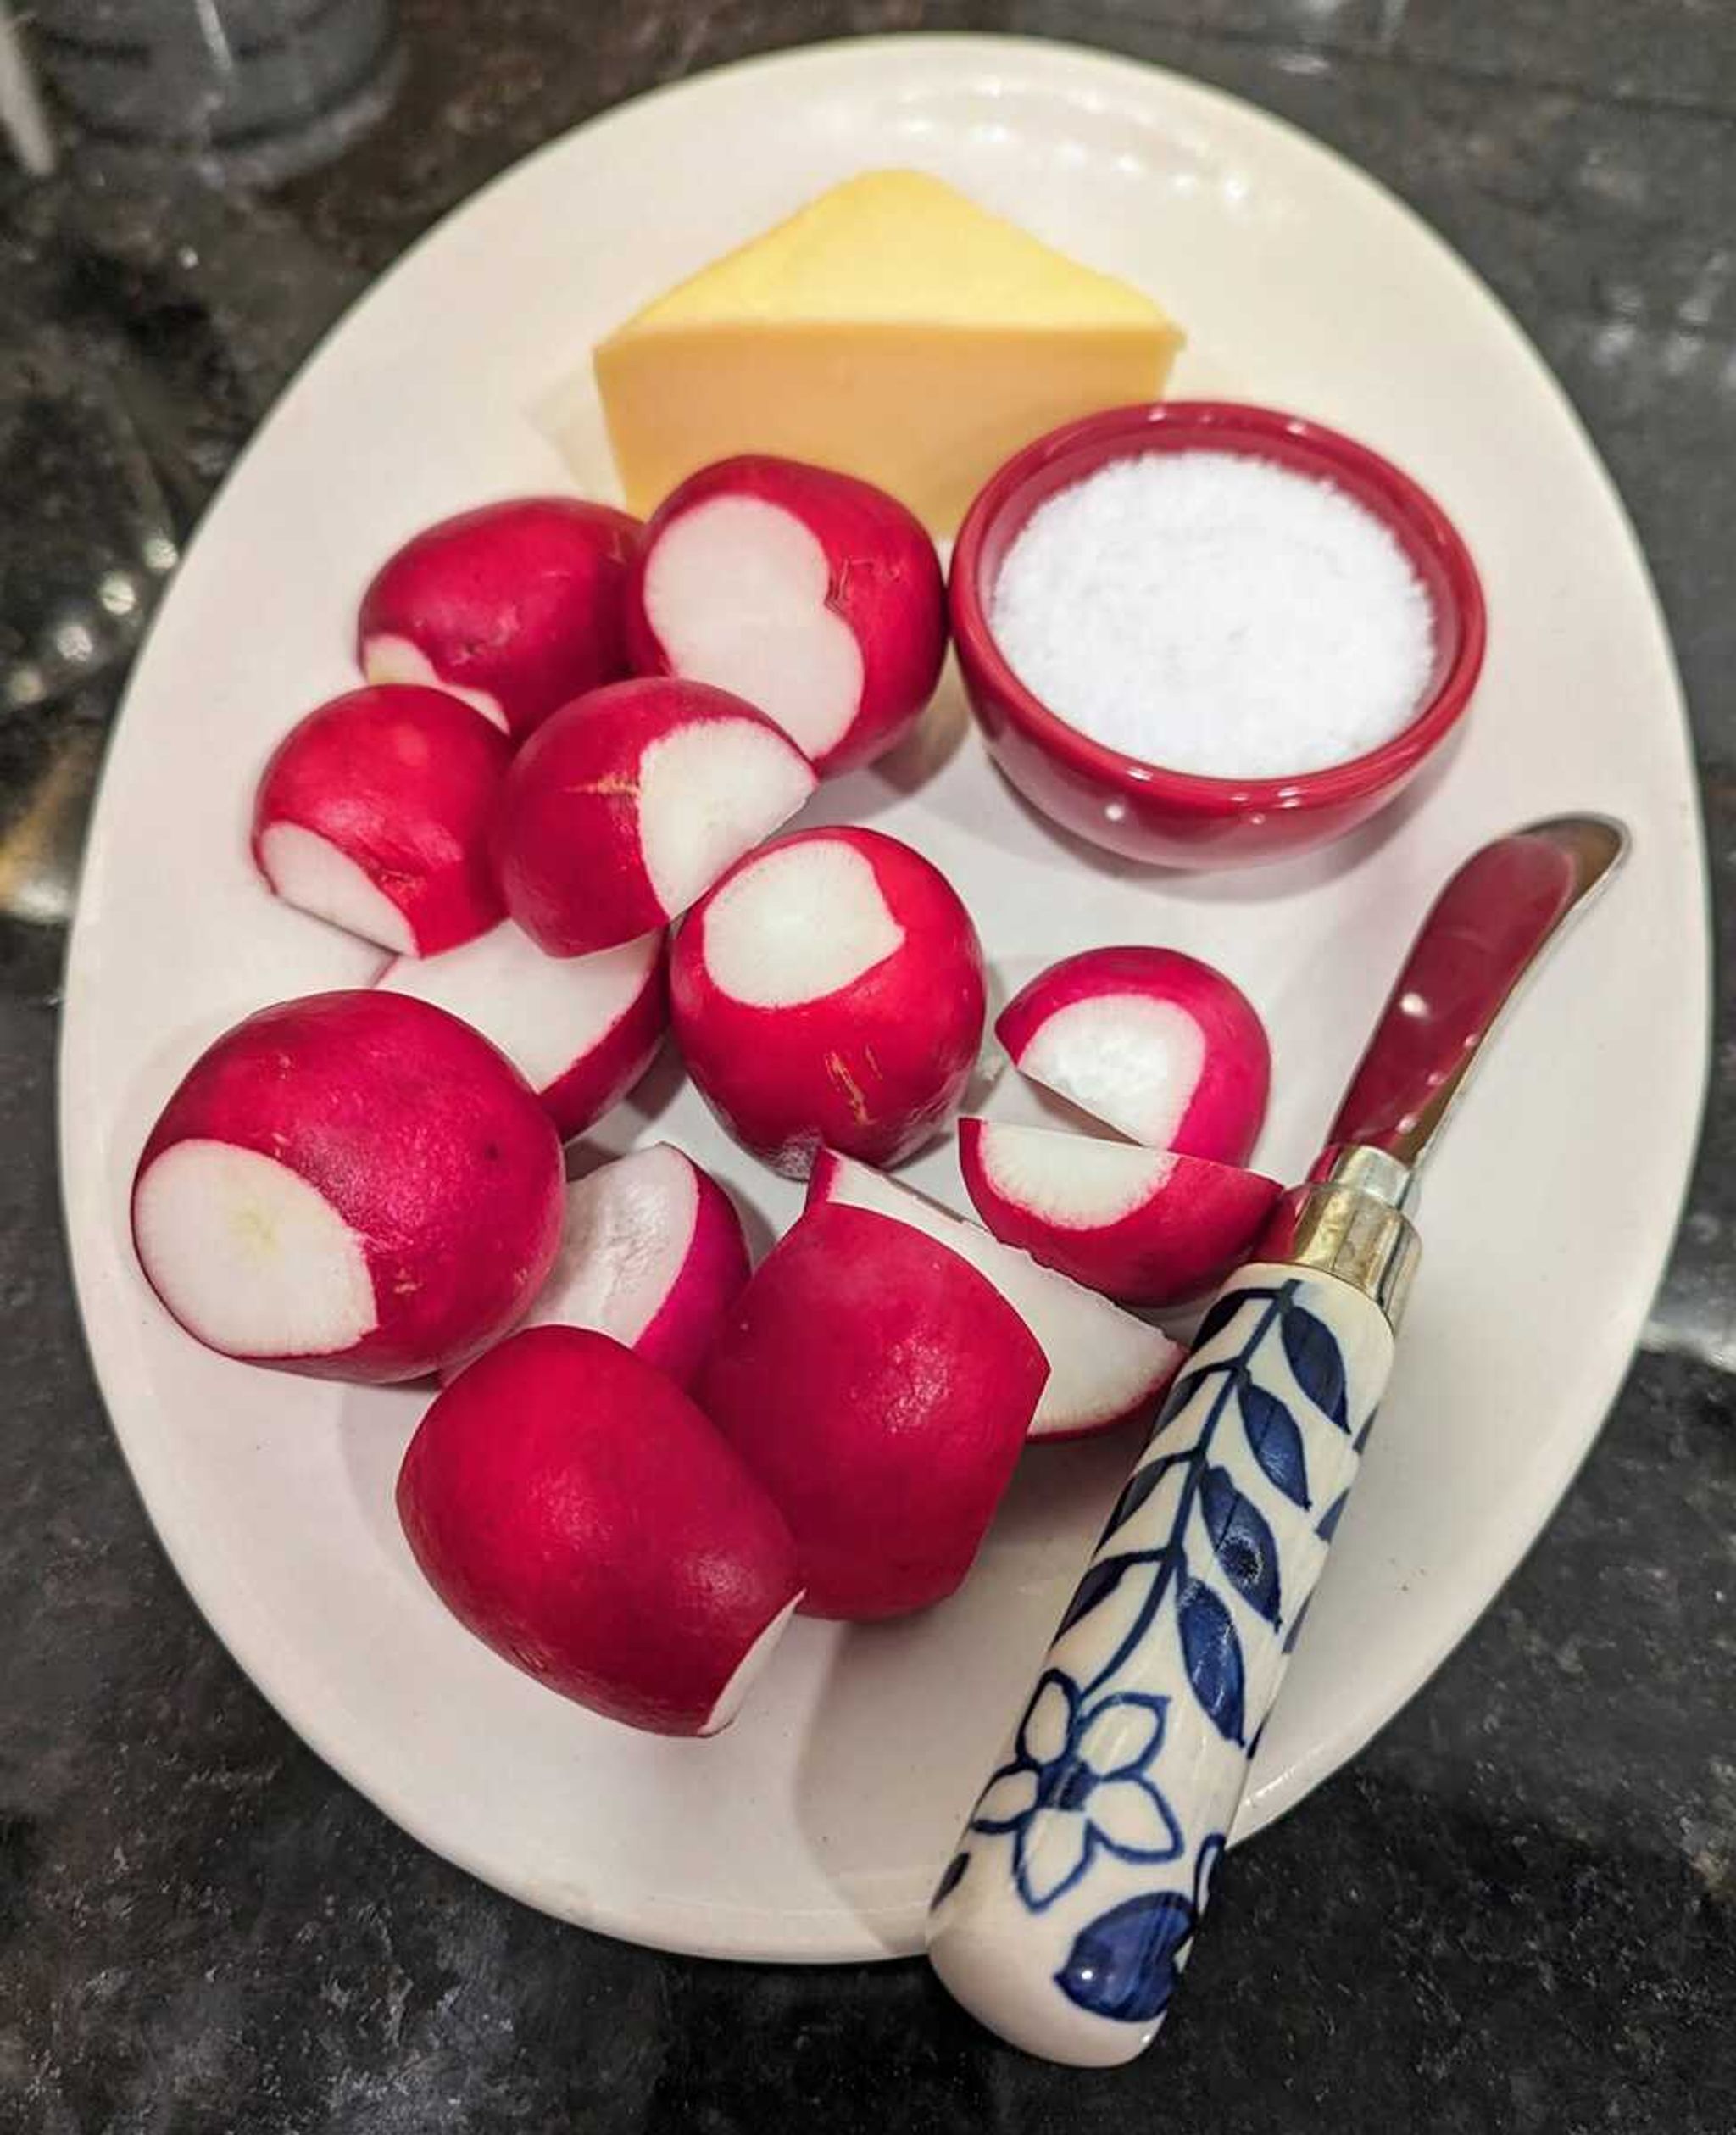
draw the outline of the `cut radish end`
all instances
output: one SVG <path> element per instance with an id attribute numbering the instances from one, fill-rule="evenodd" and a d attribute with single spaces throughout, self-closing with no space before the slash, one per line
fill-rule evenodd
<path id="1" fill-rule="evenodd" d="M 317 1376 L 381 1384 L 413 1380 L 452 1367 L 500 1339 L 529 1306 L 556 1258 L 562 1212 L 562 1168 L 557 1134 L 533 1092 L 497 1049 L 459 1020 L 430 1004 L 373 989 L 334 992 L 276 1004 L 242 1021 L 207 1048 L 170 1095 L 146 1141 L 135 1173 L 132 1211 L 136 1247 L 143 1273 L 175 1318 L 210 1348 Z M 481 722 L 454 707 L 454 715 L 481 733 Z"/>
<path id="2" fill-rule="evenodd" d="M 744 1655 L 698 1732 L 702 1736 L 715 1736 L 729 1725 L 738 1714 L 754 1685 L 762 1673 L 804 1597 L 798 1593 L 774 1616 Z"/>
<path id="3" fill-rule="evenodd" d="M 362 1242 L 330 1201 L 307 1179 L 273 1158 L 223 1141 L 191 1139 L 170 1146 L 142 1172 L 134 1196 L 136 1247 L 159 1294 L 174 1317 L 202 1342 L 236 1357 L 318 1357 L 342 1352 L 364 1339 L 378 1322 L 374 1286 Z"/>
<path id="4" fill-rule="evenodd" d="M 398 684 L 350 690 L 307 713 L 277 744 L 261 774 L 253 805 L 253 851 L 263 876 L 282 899 L 398 953 L 435 954 L 473 939 L 498 923 L 504 907 L 491 863 L 488 836 L 512 750 L 505 737 L 442 690 Z"/>
<path id="5" fill-rule="evenodd" d="M 1138 1143 L 1160 1150 L 1168 1147 L 1193 1099 L 1205 1056 L 1205 1038 L 1195 1019 L 1177 1004 L 1129 993 L 1079 1001 L 1051 1017 L 1018 1058 L 1018 1070 Z"/>
<path id="6" fill-rule="evenodd" d="M 639 766 L 638 796 L 641 856 L 653 892 L 665 911 L 673 916 L 685 911 L 721 873 L 799 809 L 813 789 L 812 774 L 770 727 L 744 720 L 716 720 L 676 728 L 646 748 Z"/>
<path id="7" fill-rule="evenodd" d="M 747 856 L 690 913 L 670 951 L 670 1006 L 677 1040 L 695 1084 L 732 1135 L 782 1173 L 804 1177 L 822 1146 L 879 1164 L 897 1163 L 948 1125 L 979 1053 L 985 1005 L 981 949 L 967 911 L 943 876 L 912 848 L 874 831 L 832 827 L 798 833 Z"/>
<path id="8" fill-rule="evenodd" d="M 384 633 L 364 639 L 360 648 L 360 662 L 365 679 L 372 685 L 400 683 L 438 688 L 472 707 L 499 729 L 509 732 L 510 727 L 497 697 L 486 691 L 444 681 L 420 648 L 405 638 Z"/>
<path id="9" fill-rule="evenodd" d="M 357 655 L 370 680 L 421 683 L 445 690 L 522 739 L 570 700 L 628 673 L 625 613 L 626 590 L 638 544 L 638 523 L 620 511 L 569 496 L 507 499 L 460 513 L 416 533 L 381 565 L 363 595 L 357 622 Z"/>
<path id="10" fill-rule="evenodd" d="M 683 511 L 662 528 L 646 560 L 643 595 L 648 617 L 674 671 L 739 694 L 773 719 L 811 759 L 820 756 L 842 739 L 855 719 L 865 680 L 861 650 L 849 622 L 827 605 L 832 570 L 822 544 L 795 514 L 757 497 L 725 494 Z"/>
<path id="11" fill-rule="evenodd" d="M 693 1736 L 723 1726 L 766 1659 L 802 1591 L 795 1547 L 784 1519 L 740 1456 L 687 1396 L 648 1364 L 594 1331 L 545 1326 L 518 1332 L 465 1370 L 430 1406 L 407 1450 L 396 1497 L 404 1535 L 425 1575 L 457 1618 L 502 1657 L 548 1687 L 612 1718 L 667 1735 Z"/>
<path id="12" fill-rule="evenodd" d="M 665 1145 L 632 1153 L 568 1185 L 563 1247 L 553 1274 L 526 1324 L 560 1324 L 591 1328 L 632 1348 L 665 1303 L 679 1276 L 697 1217 L 699 1181 L 695 1168 L 681 1152 Z"/>
<path id="13" fill-rule="evenodd" d="M 1097 949 L 1064 959 L 1023 987 L 998 1017 L 995 1033 L 1020 1073 L 1139 1144 L 1232 1165 L 1244 1162 L 1262 1123 L 1269 1090 L 1270 1052 L 1264 1028 L 1250 1002 L 1228 978 L 1209 965 L 1173 950 L 1136 945 Z"/>
<path id="14" fill-rule="evenodd" d="M 739 1217 L 725 1190 L 682 1153 L 670 1145 L 654 1145 L 603 1166 L 567 1188 L 565 1225 L 560 1257 L 526 1324 L 556 1324 L 589 1329 L 609 1335 L 684 1385 L 692 1377 L 749 1274 L 749 1259 Z"/>
<path id="15" fill-rule="evenodd" d="M 408 919 L 357 863 L 319 834 L 292 823 L 278 822 L 262 830 L 257 842 L 259 864 L 273 891 L 284 902 L 405 957 L 415 955 L 417 946 Z"/>
<path id="16" fill-rule="evenodd" d="M 1127 1303 L 1161 1307 L 1191 1300 L 1216 1286 L 1251 1250 L 1282 1194 L 1278 1182 L 1254 1173 L 1195 1157 L 1046 1129 L 968 1118 L 960 1123 L 960 1166 L 971 1201 L 995 1238 L 1027 1251 L 1044 1266 Z"/>
<path id="17" fill-rule="evenodd" d="M 871 1167 L 826 1151 L 814 1167 L 808 1206 L 835 1201 L 893 1218 L 948 1246 L 988 1279 L 1022 1318 L 1048 1357 L 1051 1373 L 1031 1426 L 1032 1437 L 1071 1437 L 1111 1426 L 1146 1408 L 1178 1368 L 1185 1352 L 1166 1336 L 1084 1287 Z"/>
<path id="18" fill-rule="evenodd" d="M 581 1133 L 615 1102 L 648 1067 L 667 1027 L 663 934 L 652 934 L 585 956 L 549 957 L 509 921 L 476 940 L 435 957 L 403 957 L 387 965 L 374 983 L 383 989 L 427 1001 L 461 1018 L 501 1050 L 536 1090 L 565 1140 Z"/>
<path id="19" fill-rule="evenodd" d="M 634 664 L 643 674 L 673 674 L 722 688 L 749 702 L 778 726 L 826 777 L 873 761 L 909 730 L 934 693 L 946 649 L 944 588 L 934 544 L 919 521 L 896 499 L 864 482 L 824 467 L 751 454 L 719 461 L 688 477 L 666 498 L 648 526 L 626 600 L 626 638 Z"/>
<path id="20" fill-rule="evenodd" d="M 707 909 L 705 954 L 709 977 L 723 992 L 748 1006 L 764 1008 L 790 1007 L 826 996 L 848 985 L 903 947 L 906 935 L 888 906 L 871 861 L 853 845 L 834 839 L 794 842 L 768 851 L 722 886 Z"/>
<path id="21" fill-rule="evenodd" d="M 702 683 L 662 676 L 613 685 L 576 700 L 554 714 L 522 747 L 506 779 L 492 835 L 499 883 L 510 916 L 550 955 L 588 954 L 661 927 L 686 910 L 726 868 L 802 806 L 816 783 L 812 766 L 779 727 L 740 699 Z"/>

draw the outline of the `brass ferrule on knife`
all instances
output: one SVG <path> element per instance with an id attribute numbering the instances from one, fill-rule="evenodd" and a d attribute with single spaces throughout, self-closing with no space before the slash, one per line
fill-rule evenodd
<path id="1" fill-rule="evenodd" d="M 1415 1172 L 1382 1149 L 1355 1143 L 1327 1150 L 1316 1164 L 1310 1182 L 1288 1192 L 1274 1213 L 1254 1256 L 1258 1260 L 1298 1267 L 1343 1280 L 1373 1301 L 1396 1332 L 1420 1257 L 1419 1235 L 1404 1212 L 1415 1183 Z"/>

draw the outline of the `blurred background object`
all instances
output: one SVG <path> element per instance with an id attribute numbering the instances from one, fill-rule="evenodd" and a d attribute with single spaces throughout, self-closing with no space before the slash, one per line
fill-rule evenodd
<path id="1" fill-rule="evenodd" d="M 209 176 L 258 184 L 275 182 L 335 156 L 383 114 L 396 88 L 399 68 L 389 0 L 33 0 L 29 31 L 37 64 L 58 100 L 79 122 L 86 143 L 112 152 L 190 157 Z"/>
<path id="2" fill-rule="evenodd" d="M 359 285 L 253 190 L 335 156 L 388 108 L 400 73 L 387 0 L 41 0 L 27 19 L 0 15 L 0 112 L 15 160 L 0 183 L 0 493 L 31 504 L 0 519 L 0 974 L 25 993 L 53 989 L 103 740 L 127 667 L 202 505 L 277 390 Z"/>
<path id="3" fill-rule="evenodd" d="M 0 120 L 19 163 L 33 176 L 45 176 L 53 170 L 54 159 L 53 139 L 15 25 L 5 7 L 0 4 Z"/>

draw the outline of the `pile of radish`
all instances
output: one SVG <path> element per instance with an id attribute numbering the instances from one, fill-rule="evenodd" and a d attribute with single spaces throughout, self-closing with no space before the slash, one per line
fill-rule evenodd
<path id="1" fill-rule="evenodd" d="M 139 1157 L 131 1207 L 136 1256 L 160 1302 L 191 1335 L 224 1356 L 339 1380 L 439 1382 L 402 1463 L 397 1507 L 415 1560 L 457 1620 L 535 1680 L 615 1720 L 670 1734 L 711 1734 L 732 1718 L 793 1614 L 874 1619 L 939 1603 L 969 1573 L 1021 1450 L 1149 1415 L 1182 1352 L 1138 1310 L 1197 1299 L 1253 1246 L 1280 1190 L 1246 1165 L 1266 1107 L 1269 1051 L 1254 1008 L 1210 966 L 1159 947 L 1088 950 L 1033 979 L 995 1024 L 1012 1069 L 1061 1101 L 1069 1128 L 961 1119 L 957 1156 L 979 1225 L 887 1175 L 950 1129 L 980 1060 L 988 1007 L 982 950 L 971 917 L 944 876 L 905 843 L 863 828 L 786 828 L 824 778 L 869 763 L 906 735 L 933 694 L 946 645 L 942 571 L 928 536 L 891 498 L 830 471 L 760 457 L 726 461 L 685 482 L 647 524 L 576 499 L 537 498 L 490 504 L 421 532 L 384 564 L 362 596 L 354 642 L 365 683 L 309 712 L 270 756 L 254 794 L 251 847 L 259 877 L 280 900 L 390 952 L 370 986 L 265 1007 L 211 1045 L 172 1094 Z M 561 1150 L 627 1096 L 670 1033 L 698 1091 L 739 1145 L 808 1189 L 806 1209 L 755 1270 L 732 1196 L 682 1151 L 659 1141 L 566 1175 Z"/>

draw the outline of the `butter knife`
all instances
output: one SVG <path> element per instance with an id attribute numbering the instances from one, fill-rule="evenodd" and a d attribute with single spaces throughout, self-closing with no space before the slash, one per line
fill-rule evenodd
<path id="1" fill-rule="evenodd" d="M 1538 956 L 1616 867 L 1628 841 L 1621 824 L 1597 816 L 1540 822 L 1484 846 L 1455 872 L 1428 913 L 1307 1182 L 1288 1195 L 1257 1249 L 1214 1301 L 1055 1633 L 1025 1705 L 939 1882 L 929 1916 L 928 1956 L 949 1993 L 993 2032 L 1030 2053 L 1061 2063 L 1102 2066 L 1130 2061 L 1156 2036 L 1193 1943 L 1246 1784 L 1249 1765 L 1360 1466 L 1420 1251 L 1412 1216 L 1417 1173 L 1492 1028 Z"/>

